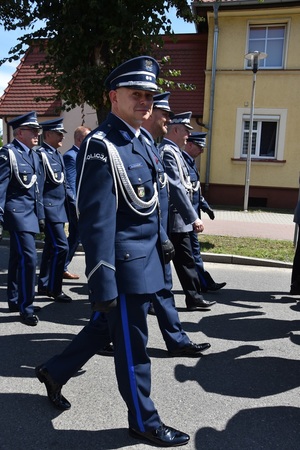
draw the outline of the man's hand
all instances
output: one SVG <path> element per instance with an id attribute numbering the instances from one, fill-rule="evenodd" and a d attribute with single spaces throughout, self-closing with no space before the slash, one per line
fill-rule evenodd
<path id="1" fill-rule="evenodd" d="M 201 219 L 198 218 L 193 224 L 193 229 L 196 233 L 203 232 L 204 228 L 204 225 Z"/>
<path id="2" fill-rule="evenodd" d="M 117 306 L 117 298 L 107 301 L 103 301 L 95 303 L 93 303 L 92 308 L 93 311 L 103 312 L 104 313 L 108 313 Z"/>
<path id="3" fill-rule="evenodd" d="M 2 240 L 3 234 L 3 224 L 4 223 L 0 222 L 0 242 Z"/>
<path id="4" fill-rule="evenodd" d="M 212 221 L 213 220 L 215 219 L 215 215 L 213 210 L 210 208 L 206 209 L 203 211 L 206 212 Z"/>
<path id="5" fill-rule="evenodd" d="M 45 231 L 45 221 L 46 220 L 42 219 L 40 220 L 39 221 L 39 228 L 41 233 Z"/>
<path id="6" fill-rule="evenodd" d="M 162 243 L 162 247 L 163 253 L 164 263 L 167 264 L 171 262 L 175 255 L 175 250 L 173 245 L 171 241 L 168 239 Z"/>

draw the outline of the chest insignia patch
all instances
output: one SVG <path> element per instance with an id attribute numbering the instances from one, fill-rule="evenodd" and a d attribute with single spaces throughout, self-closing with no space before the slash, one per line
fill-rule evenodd
<path id="1" fill-rule="evenodd" d="M 143 186 L 139 186 L 137 189 L 137 194 L 139 198 L 144 198 L 145 196 L 145 188 Z"/>

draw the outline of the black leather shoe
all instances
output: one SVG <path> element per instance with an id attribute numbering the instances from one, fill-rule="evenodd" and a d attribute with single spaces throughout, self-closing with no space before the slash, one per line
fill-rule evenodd
<path id="1" fill-rule="evenodd" d="M 71 405 L 70 403 L 61 393 L 62 386 L 55 382 L 50 375 L 45 366 L 42 365 L 35 368 L 35 373 L 40 382 L 45 384 L 47 392 L 48 397 L 51 402 L 54 406 L 56 408 L 60 410 L 66 410 L 70 409 Z"/>
<path id="2" fill-rule="evenodd" d="M 190 439 L 190 436 L 186 434 L 171 427 L 165 426 L 167 425 L 162 424 L 158 429 L 146 432 L 141 432 L 129 427 L 129 435 L 134 438 L 146 441 L 154 444 L 159 447 L 172 447 L 179 446 L 187 444 Z"/>
<path id="3" fill-rule="evenodd" d="M 33 314 L 28 314 L 20 313 L 20 319 L 23 324 L 30 326 L 35 326 L 38 324 L 39 320 L 37 316 Z"/>
<path id="4" fill-rule="evenodd" d="M 203 298 L 199 299 L 198 299 L 191 303 L 190 302 L 186 302 L 187 310 L 189 311 L 193 311 L 198 309 L 199 308 L 207 308 L 212 306 L 217 302 L 215 301 L 210 301 L 206 300 Z"/>
<path id="5" fill-rule="evenodd" d="M 48 292 L 48 296 L 52 298 L 55 302 L 68 303 L 72 302 L 72 298 L 64 293 L 64 292 L 59 293 L 61 294 L 56 294 Z"/>
<path id="6" fill-rule="evenodd" d="M 96 353 L 103 356 L 113 356 L 114 354 L 114 347 L 112 343 L 109 343 L 109 344 L 98 351 Z"/>
<path id="7" fill-rule="evenodd" d="M 191 342 L 186 346 L 182 347 L 170 352 L 169 350 L 170 355 L 175 357 L 179 356 L 190 357 L 198 357 L 202 356 L 202 352 L 210 348 L 212 346 L 208 343 L 196 344 L 192 342 Z"/>
<path id="8" fill-rule="evenodd" d="M 225 286 L 226 284 L 226 282 L 218 283 L 215 282 L 211 284 L 206 286 L 206 290 L 209 291 L 215 291 L 219 290 Z"/>

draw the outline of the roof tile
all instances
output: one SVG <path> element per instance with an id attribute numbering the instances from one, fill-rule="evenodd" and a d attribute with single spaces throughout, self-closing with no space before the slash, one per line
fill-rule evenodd
<path id="1" fill-rule="evenodd" d="M 55 116 L 60 114 L 59 109 L 61 105 L 61 101 L 57 100 L 45 101 L 36 102 L 35 98 L 41 96 L 49 98 L 55 95 L 57 91 L 52 86 L 44 86 L 32 83 L 32 79 L 39 79 L 44 76 L 41 74 L 37 74 L 34 65 L 40 62 L 43 58 L 43 53 L 39 52 L 39 47 L 36 45 L 31 47 L 25 54 L 8 84 L 8 85 L 0 99 L 0 117 L 9 116 L 17 116 L 32 110 L 35 110 L 38 116 Z"/>

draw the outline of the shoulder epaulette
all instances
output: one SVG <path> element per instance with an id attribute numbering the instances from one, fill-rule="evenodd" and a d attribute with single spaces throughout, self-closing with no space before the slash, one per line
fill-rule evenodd
<path id="1" fill-rule="evenodd" d="M 102 131 L 97 131 L 96 134 L 95 132 L 91 138 L 94 138 L 100 140 L 104 141 L 102 140 L 106 137 L 106 133 Z"/>

